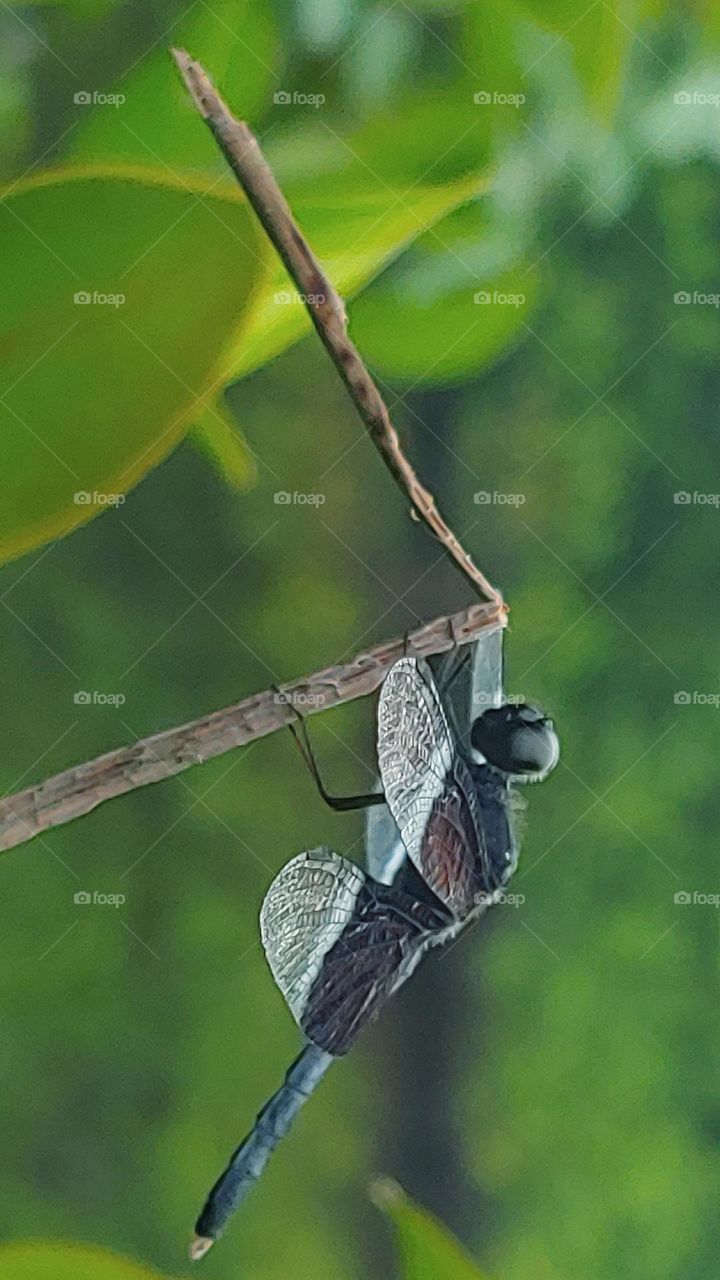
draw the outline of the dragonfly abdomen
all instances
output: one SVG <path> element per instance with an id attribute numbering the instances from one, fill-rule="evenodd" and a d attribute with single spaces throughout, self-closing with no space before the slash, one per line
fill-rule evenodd
<path id="1" fill-rule="evenodd" d="M 228 1219 L 260 1177 L 274 1148 L 289 1129 L 297 1113 L 319 1083 L 334 1059 L 333 1055 L 309 1043 L 287 1072 L 284 1083 L 265 1105 L 258 1116 L 254 1128 L 235 1151 L 226 1169 L 214 1186 L 196 1223 L 196 1238 L 192 1247 L 192 1257 L 200 1258 L 222 1232 Z"/>

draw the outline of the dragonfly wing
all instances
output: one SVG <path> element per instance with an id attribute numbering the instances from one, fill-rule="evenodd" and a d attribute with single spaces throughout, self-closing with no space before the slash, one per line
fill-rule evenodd
<path id="1" fill-rule="evenodd" d="M 392 884 L 400 869 L 407 860 L 407 853 L 397 825 L 387 805 L 370 806 L 366 811 L 365 826 L 366 865 L 369 874 L 380 883 L 387 885 Z"/>
<path id="2" fill-rule="evenodd" d="M 328 849 L 321 848 L 295 857 L 282 869 L 272 884 L 263 903 L 260 916 L 260 929 L 263 946 L 273 975 L 296 1021 L 301 1024 L 311 987 L 321 971 L 324 958 L 353 918 L 358 897 L 365 883 L 365 877 L 359 868 Z"/>
<path id="3" fill-rule="evenodd" d="M 434 894 L 457 919 L 464 919 L 474 907 L 476 891 L 482 887 L 487 859 L 480 806 L 470 771 L 456 749 L 430 668 L 423 660 L 405 657 L 392 666 L 381 692 L 378 719 L 378 761 L 388 805 L 398 827 L 410 859 Z"/>
<path id="4" fill-rule="evenodd" d="M 503 648 L 504 628 L 499 625 L 483 631 L 473 643 L 436 658 L 430 658 L 429 663 L 434 680 L 442 692 L 442 705 L 462 746 L 470 753 L 470 731 L 474 720 L 487 708 L 501 705 L 503 698 Z M 365 829 L 367 871 L 377 880 L 385 884 L 393 883 L 407 857 L 407 851 L 396 822 L 387 806 L 373 806 L 367 809 Z"/>
<path id="5" fill-rule="evenodd" d="M 344 1055 L 366 1022 L 377 1015 L 391 994 L 408 977 L 433 937 L 449 923 L 449 917 L 368 878 L 358 867 L 328 849 L 322 848 L 295 857 L 279 874 L 269 890 L 261 911 L 261 936 L 271 970 L 295 1018 L 309 1040 L 331 1054 Z"/>
<path id="6" fill-rule="evenodd" d="M 443 704 L 455 735 L 466 751 L 470 752 L 470 732 L 473 721 L 487 709 L 501 705 L 503 698 L 503 649 L 504 627 L 498 623 L 495 627 L 484 629 L 474 641 L 443 655 L 429 658 L 429 662 L 436 684 L 441 691 Z"/>
<path id="7" fill-rule="evenodd" d="M 500 706 L 503 701 L 503 653 L 504 627 L 499 627 L 481 634 L 471 647 L 472 653 L 472 667 L 470 721 L 474 720 L 487 709 Z"/>
<path id="8" fill-rule="evenodd" d="M 423 660 L 405 656 L 394 664 L 383 683 L 378 707 L 378 759 L 381 778 L 388 806 L 411 858 L 418 868 L 418 853 L 429 815 L 436 799 L 442 794 L 455 754 L 450 728 L 429 667 Z"/>

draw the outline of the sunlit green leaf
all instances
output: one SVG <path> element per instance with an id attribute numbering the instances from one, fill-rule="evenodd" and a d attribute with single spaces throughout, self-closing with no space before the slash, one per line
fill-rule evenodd
<path id="1" fill-rule="evenodd" d="M 422 381 L 425 386 L 457 381 L 477 375 L 522 334 L 537 294 L 538 276 L 489 221 L 479 201 L 455 211 L 422 237 L 360 298 L 353 309 L 353 335 L 367 358 L 390 377 Z"/>
<path id="2" fill-rule="evenodd" d="M 336 288 L 344 297 L 351 297 L 419 235 L 450 210 L 473 195 L 483 184 L 476 177 L 444 188 L 416 187 L 400 202 L 388 194 L 364 193 L 339 199 L 324 197 L 291 201 L 298 221 Z M 271 277 L 256 296 L 246 327 L 228 353 L 228 365 L 234 377 L 240 377 L 266 362 L 308 332 L 311 322 L 293 285 L 289 282 L 284 267 L 278 262 Z"/>
<path id="3" fill-rule="evenodd" d="M 237 113 L 250 117 L 266 108 L 280 82 L 276 66 L 275 34 L 270 9 L 251 0 L 214 0 L 210 6 L 203 3 L 190 5 L 168 31 L 166 37 L 115 85 L 105 86 L 108 96 L 121 95 L 117 107 L 100 99 L 76 104 L 81 126 L 71 136 L 69 155 L 104 162 L 112 160 L 168 165 L 174 172 L 200 166 L 212 170 L 219 168 L 219 161 L 168 51 L 169 44 L 184 46 L 207 67 L 220 91 L 227 95 Z"/>
<path id="4" fill-rule="evenodd" d="M 204 408 L 189 433 L 188 439 L 207 458 L 233 489 L 245 490 L 255 476 L 255 466 L 231 413 L 221 401 Z"/>
<path id="5" fill-rule="evenodd" d="M 372 1185 L 371 1194 L 376 1205 L 385 1212 L 393 1224 L 401 1263 L 401 1280 L 483 1280 L 482 1274 L 460 1244 L 436 1218 L 413 1203 L 394 1181 L 382 1180 Z"/>
<path id="6" fill-rule="evenodd" d="M 189 430 L 205 400 L 214 401 L 223 369 L 217 364 L 221 348 L 241 318 L 263 267 L 258 229 L 241 197 L 230 191 L 225 199 L 169 180 L 165 174 L 119 169 L 104 171 L 66 171 L 16 186 L 2 203 L 0 230 L 4 305 L 0 327 L 3 367 L 1 420 L 5 492 L 0 515 L 0 555 L 4 560 L 65 532 L 116 503 Z"/>
<path id="7" fill-rule="evenodd" d="M 0 1245 L 0 1280 L 164 1280 L 157 1271 L 103 1249 L 60 1242 L 21 1242 Z"/>

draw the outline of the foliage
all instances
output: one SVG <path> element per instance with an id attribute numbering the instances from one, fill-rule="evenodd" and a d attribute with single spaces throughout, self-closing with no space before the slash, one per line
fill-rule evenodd
<path id="1" fill-rule="evenodd" d="M 458 1244 L 431 1215 L 411 1203 L 396 1184 L 386 1180 L 374 1184 L 371 1195 L 379 1207 L 387 1213 L 395 1228 L 402 1262 L 402 1280 L 481 1280 L 480 1274 Z M 158 1273 L 106 1251 L 71 1244 L 18 1242 L 0 1247 L 0 1280 L 162 1280 Z"/>
<path id="2" fill-rule="evenodd" d="M 406 1197 L 396 1183 L 385 1180 L 376 1183 L 372 1189 L 373 1197 L 378 1206 L 386 1212 L 394 1225 L 402 1264 L 403 1280 L 482 1280 L 481 1274 L 457 1241 L 449 1235 L 437 1220 L 414 1204 Z"/>
<path id="3" fill-rule="evenodd" d="M 3 533 L 10 552 L 39 548 L 2 568 L 0 638 L 4 658 L 2 788 L 6 794 L 107 749 L 323 664 L 466 598 L 435 547 L 407 517 L 298 306 L 270 301 L 285 286 L 176 82 L 164 51 L 170 40 L 204 51 L 228 98 L 249 114 L 311 237 L 349 296 L 351 330 L 377 370 L 410 454 L 469 549 L 511 601 L 508 686 L 553 708 L 565 750 L 557 775 L 532 793 L 516 890 L 526 898 L 426 964 L 352 1056 L 329 1075 L 207 1267 L 214 1276 L 333 1280 L 392 1274 L 385 1236 L 363 1188 L 384 1168 L 455 1232 L 490 1275 L 504 1279 L 707 1280 L 717 1259 L 717 1104 L 711 1071 L 716 1019 L 716 895 L 717 405 L 720 395 L 716 276 L 720 182 L 716 92 L 718 21 L 708 6 L 596 5 L 581 15 L 568 4 L 423 1 L 386 7 L 332 0 L 224 8 L 216 29 L 205 6 L 107 4 L 98 23 L 90 0 L 2 11 L 0 26 L 13 67 L 0 93 L 1 161 L 10 190 L 3 202 Z M 359 858 L 362 828 L 319 807 L 289 741 L 278 736 L 112 804 L 0 860 L 4 909 L 0 994 L 3 1133 L 0 1198 L 12 1236 L 84 1240 L 180 1275 L 192 1220 L 208 1186 L 297 1051 L 297 1038 L 258 950 L 257 909 L 273 874 L 292 853 L 324 842 Z M 374 767 L 370 703 L 313 719 L 317 749 L 332 789 L 363 789 Z M 76 489 L 106 490 L 127 467 L 137 477 L 124 505 L 54 544 L 39 541 L 91 513 L 70 502 Z M 74 291 L 126 292 L 128 310 L 71 304 Z M 126 94 L 128 109 L 74 103 L 77 90 Z M 475 92 L 525 93 L 523 108 L 476 105 Z M 78 890 L 125 894 L 121 907 L 76 904 Z M 525 293 L 524 305 L 474 304 L 475 292 Z M 276 91 L 325 94 L 323 107 L 272 101 Z M 116 276 L 142 251 L 135 298 Z M 322 505 L 275 502 L 277 492 L 321 495 Z M 162 355 L 174 377 L 121 326 L 123 319 Z M 406 1234 L 423 1229 L 414 1209 L 399 1201 Z M 265 79 L 243 46 L 256 48 L 273 73 Z M 79 272 L 77 283 L 27 227 Z M 44 446 L 70 459 L 77 482 Z"/>
<path id="4" fill-rule="evenodd" d="M 76 1245 L 53 1243 L 19 1242 L 0 1246 L 0 1279 L 5 1280 L 162 1280 L 158 1272 L 103 1250 Z"/>

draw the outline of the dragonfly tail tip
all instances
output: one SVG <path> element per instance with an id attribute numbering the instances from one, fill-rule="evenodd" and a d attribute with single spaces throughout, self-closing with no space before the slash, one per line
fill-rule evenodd
<path id="1" fill-rule="evenodd" d="M 189 1247 L 189 1256 L 192 1261 L 198 1261 L 207 1253 L 214 1243 L 213 1237 L 194 1236 Z"/>

